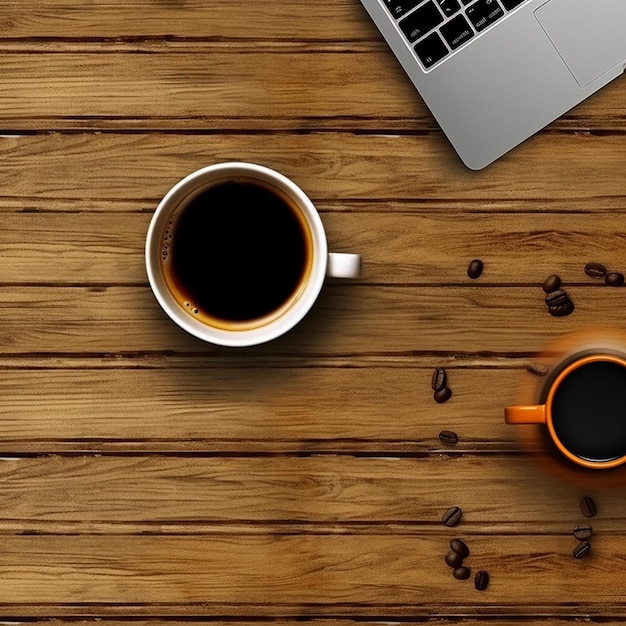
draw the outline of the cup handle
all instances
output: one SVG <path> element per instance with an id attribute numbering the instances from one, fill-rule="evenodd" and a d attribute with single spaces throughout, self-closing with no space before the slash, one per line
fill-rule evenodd
<path id="1" fill-rule="evenodd" d="M 505 422 L 508 424 L 546 424 L 546 405 L 531 405 L 523 406 L 511 406 L 505 408 Z"/>
<path id="2" fill-rule="evenodd" d="M 329 253 L 328 258 L 326 275 L 330 277 L 341 278 L 355 278 L 359 277 L 361 270 L 361 256 L 357 254 L 341 253 Z"/>

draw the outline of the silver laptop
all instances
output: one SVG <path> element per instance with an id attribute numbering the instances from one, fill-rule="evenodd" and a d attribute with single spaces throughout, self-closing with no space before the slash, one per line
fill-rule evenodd
<path id="1" fill-rule="evenodd" d="M 465 164 L 472 169 L 483 168 L 548 124 L 622 73 L 626 65 L 626 0 L 360 0 Z"/>

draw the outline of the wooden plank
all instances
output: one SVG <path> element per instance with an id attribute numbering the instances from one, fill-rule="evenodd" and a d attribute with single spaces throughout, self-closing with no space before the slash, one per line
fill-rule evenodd
<path id="1" fill-rule="evenodd" d="M 607 212 L 625 208 L 626 186 L 621 160 L 614 157 L 623 149 L 623 137 L 616 135 L 539 135 L 483 172 L 473 172 L 462 166 L 444 139 L 438 135 L 413 136 L 359 135 L 349 133 L 275 134 L 172 135 L 132 134 L 55 134 L 0 137 L 1 187 L 0 205 L 12 209 L 45 207 L 48 211 L 71 204 L 73 211 L 97 204 L 128 210 L 127 201 L 140 202 L 145 211 L 152 211 L 162 196 L 181 178 L 204 165 L 231 160 L 247 160 L 275 168 L 293 179 L 314 201 L 340 204 L 352 201 L 368 202 L 375 210 L 397 201 L 411 202 L 414 211 L 426 207 L 439 211 L 453 205 L 483 212 L 532 210 L 541 215 L 546 209 L 569 212 L 590 211 Z M 538 168 L 536 162 L 550 163 L 550 167 Z M 520 179 L 519 171 L 528 173 Z"/>
<path id="2" fill-rule="evenodd" d="M 158 305 L 151 291 L 145 287 L 6 287 L 0 291 L 0 351 L 5 355 L 90 355 L 139 353 L 224 354 L 243 359 L 255 354 L 302 356 L 396 356 L 404 354 L 436 353 L 442 356 L 471 353 L 498 355 L 529 355 L 542 350 L 558 336 L 595 326 L 619 329 L 622 324 L 623 289 L 582 285 L 569 288 L 568 292 L 576 307 L 574 314 L 562 319 L 549 316 L 541 287 L 486 287 L 470 285 L 452 288 L 424 287 L 382 287 L 335 282 L 324 289 L 308 316 L 286 336 L 266 345 L 239 351 L 220 349 L 190 336 L 169 320 Z"/>
<path id="3" fill-rule="evenodd" d="M 27 212 L 7 213 L 3 215 L 3 227 L 0 233 L 0 246 L 5 253 L 5 260 L 0 271 L 0 283 L 95 284 L 101 283 L 126 284 L 146 283 L 144 260 L 144 246 L 150 215 L 117 211 L 113 213 L 98 213 L 83 211 L 58 213 L 42 212 Z"/>
<path id="4" fill-rule="evenodd" d="M 381 622 L 380 617 L 363 618 L 313 617 L 300 618 L 270 617 L 260 614 L 246 621 L 243 617 L 230 620 L 226 618 L 211 619 L 211 623 L 217 626 L 255 626 L 268 623 L 274 626 L 300 626 L 304 620 L 311 626 L 354 626 L 358 624 L 376 626 Z M 535 624 L 544 624 L 548 626 L 574 626 L 576 617 L 560 619 L 556 618 L 552 615 L 533 615 L 526 616 L 489 617 L 489 624 L 493 626 L 527 626 L 531 618 Z M 45 625 L 62 626 L 127 626 L 128 620 L 106 617 L 90 619 L 45 618 Z M 134 626 L 197 626 L 197 620 L 187 618 L 165 617 L 155 617 L 150 620 L 137 618 L 133 620 Z M 454 618 L 450 619 L 442 616 L 438 616 L 431 619 L 425 617 L 412 620 L 409 616 L 402 619 L 402 623 L 408 626 L 422 626 L 435 623 L 439 626 L 458 626 L 458 619 Z M 617 626 L 624 623 L 620 620 L 605 615 L 601 623 L 606 626 Z M 477 620 L 469 618 L 467 624 L 475 624 Z M 35 624 L 39 621 L 35 618 L 30 620 Z"/>
<path id="5" fill-rule="evenodd" d="M 16 369 L 7 360 L 0 375 L 0 421 L 0 453 L 72 451 L 249 452 L 303 453 L 319 451 L 430 454 L 519 449 L 522 430 L 503 424 L 503 407 L 511 403 L 534 400 L 544 382 L 523 369 L 530 360 L 511 361 L 508 366 L 487 360 L 472 366 L 472 359 L 422 359 L 383 366 L 356 360 L 325 365 L 318 356 L 312 362 L 255 363 L 248 352 L 206 364 L 200 359 L 186 359 L 183 366 L 166 362 L 156 367 L 143 366 L 141 359 L 116 368 L 117 359 L 109 359 L 106 367 L 81 366 L 80 361 L 55 367 L 51 359 L 33 359 Z M 435 404 L 430 383 L 434 366 L 445 366 L 453 396 L 446 404 Z M 453 449 L 437 439 L 442 428 L 457 431 L 461 441 Z"/>
<path id="6" fill-rule="evenodd" d="M 548 460 L 526 456 L 449 457 L 438 454 L 427 458 L 357 457 L 341 455 L 233 457 L 108 456 L 12 458 L 0 459 L 1 506 L 0 533 L 4 537 L 16 533 L 59 534 L 79 532 L 110 535 L 115 542 L 118 535 L 141 533 L 200 535 L 215 533 L 231 536 L 255 534 L 282 529 L 287 534 L 313 533 L 362 534 L 410 534 L 416 537 L 435 534 L 508 535 L 563 535 L 576 545 L 571 529 L 584 519 L 579 508 L 581 493 L 592 492 L 600 512 L 591 522 L 594 529 L 593 543 L 607 547 L 613 534 L 621 542 L 626 518 L 626 500 L 613 497 L 626 479 L 626 471 L 600 476 L 601 472 L 569 472 L 577 481 L 563 481 L 549 468 Z M 454 505 L 464 510 L 459 528 L 440 531 L 442 514 Z"/>
<path id="7" fill-rule="evenodd" d="M 123 48 L 110 44 L 82 46 L 79 50 L 12 44 L 0 58 L 0 72 L 5 79 L 0 87 L 3 105 L 0 117 L 3 128 L 30 131 L 58 129 L 140 129 L 217 130 L 354 129 L 381 132 L 439 132 L 436 123 L 392 54 L 383 43 L 364 45 L 337 44 L 334 48 L 312 50 L 309 41 L 271 48 L 260 55 L 257 43 L 250 47 L 244 42 L 228 45 L 223 43 L 191 46 L 135 45 Z M 554 124 L 551 129 L 624 131 L 625 92 L 619 80 Z M 524 172 L 536 171 L 536 162 Z"/>
<path id="8" fill-rule="evenodd" d="M 286 535 L 177 537 L 161 536 L 5 536 L 0 557 L 0 571 L 4 582 L 0 589 L 0 609 L 10 615 L 29 614 L 37 597 L 39 609 L 52 614 L 57 607 L 78 605 L 78 615 L 96 606 L 99 614 L 114 615 L 124 610 L 124 605 L 145 606 L 156 615 L 161 610 L 180 611 L 180 615 L 194 614 L 217 615 L 253 614 L 261 607 L 276 614 L 403 614 L 426 616 L 481 613 L 529 608 L 532 615 L 546 608 L 563 616 L 608 612 L 624 614 L 626 607 L 616 588 L 615 572 L 626 548 L 626 536 L 598 537 L 588 558 L 575 561 L 570 554 L 576 542 L 568 535 L 505 536 L 466 536 L 472 552 L 466 563 L 475 571 L 486 569 L 492 577 L 487 592 L 477 593 L 471 581 L 455 581 L 443 560 L 451 534 L 448 528 L 433 536 L 391 535 Z"/>
<path id="9" fill-rule="evenodd" d="M 621 222 L 626 226 L 626 209 L 600 213 L 543 213 L 540 218 L 532 212 L 474 214 L 440 207 L 439 211 L 423 211 L 409 202 L 386 205 L 350 204 L 350 210 L 322 200 L 319 204 L 331 249 L 338 251 L 358 251 L 364 260 L 361 282 L 382 284 L 447 285 L 470 284 L 466 272 L 470 259 L 480 257 L 486 265 L 479 285 L 540 285 L 548 275 L 557 272 L 566 284 L 594 284 L 600 286 L 603 281 L 592 281 L 583 272 L 584 264 L 597 259 L 618 271 L 626 271 L 626 248 L 619 230 Z M 146 284 L 144 245 L 151 213 L 140 211 L 141 203 L 137 201 L 135 212 L 92 210 L 87 207 L 79 212 L 4 212 L 0 243 L 4 255 L 0 270 L 0 284 L 96 284 L 103 285 Z"/>
<path id="10" fill-rule="evenodd" d="M 384 214 L 355 212 L 347 214 L 327 213 L 323 215 L 331 245 L 347 251 L 360 251 L 364 260 L 363 279 L 378 283 L 415 284 L 468 284 L 467 268 L 471 259 L 480 258 L 484 263 L 484 270 L 477 284 L 504 285 L 527 284 L 541 285 L 547 276 L 556 273 L 561 276 L 564 286 L 580 283 L 602 285 L 602 281 L 591 281 L 584 273 L 584 264 L 599 258 L 608 265 L 626 270 L 626 248 L 618 229 L 626 225 L 626 214 L 619 211 L 583 214 L 519 212 L 474 214 L 452 211 L 442 207 L 440 212 L 422 214 L 409 203 L 400 206 L 385 207 Z M 404 208 L 409 214 L 401 213 Z"/>
<path id="11" fill-rule="evenodd" d="M 269 54 L 259 54 L 239 42 L 236 49 L 210 46 L 172 54 L 116 52 L 44 54 L 26 51 L 0 56 L 0 70 L 10 84 L 0 85 L 0 97 L 5 102 L 0 119 L 21 120 L 19 128 L 38 129 L 37 117 L 48 128 L 57 126 L 56 119 L 125 118 L 124 127 L 133 119 L 144 120 L 138 127 L 148 127 L 166 113 L 167 126 L 184 129 L 192 118 L 192 126 L 207 129 L 218 128 L 231 120 L 249 119 L 247 126 L 255 129 L 272 128 L 272 119 L 282 120 L 280 126 L 298 127 L 303 119 L 359 117 L 360 119 L 398 116 L 427 117 L 418 126 L 433 126 L 430 117 L 398 65 L 385 54 L 346 50 L 342 55 L 332 51 L 310 53 L 310 45 L 282 50 Z M 313 76 L 320 76 L 327 87 L 323 90 Z M 368 93 L 368 99 L 355 99 L 354 93 Z M 312 80 L 302 81 L 302 75 L 310 75 Z M 33 127 L 28 123 L 28 118 L 35 118 Z M 397 92 L 397 102 L 389 95 Z"/>
<path id="12" fill-rule="evenodd" d="M 40 39 L 87 40 L 97 38 L 173 38 L 210 40 L 217 38 L 235 39 L 244 45 L 247 39 L 290 41 L 294 38 L 344 41 L 362 37 L 370 23 L 359 3 L 348 0 L 336 0 L 330 4 L 321 0 L 298 1 L 287 4 L 272 2 L 268 0 L 256 0 L 253 10 L 245 0 L 219 0 L 210 4 L 199 0 L 187 0 L 183 3 L 168 3 L 139 0 L 130 5 L 120 0 L 103 0 L 87 5 L 76 0 L 36 0 L 27 6 L 15 0 L 8 0 L 3 3 L 3 15 L 5 26 L 2 37 L 8 39 L 27 38 Z"/>

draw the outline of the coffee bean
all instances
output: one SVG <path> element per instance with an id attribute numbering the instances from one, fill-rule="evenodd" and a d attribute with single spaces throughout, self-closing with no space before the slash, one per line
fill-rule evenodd
<path id="1" fill-rule="evenodd" d="M 625 276 L 621 273 L 616 272 L 612 272 L 605 275 L 605 283 L 610 286 L 619 287 L 623 285 L 625 281 Z"/>
<path id="2" fill-rule="evenodd" d="M 468 277 L 472 279 L 476 279 L 480 277 L 483 271 L 484 265 L 482 261 L 478 259 L 473 259 L 470 263 L 468 267 L 467 272 Z"/>
<path id="3" fill-rule="evenodd" d="M 560 289 L 548 293 L 545 297 L 545 302 L 548 307 L 556 307 L 565 304 L 570 301 L 569 297 L 565 291 Z"/>
<path id="4" fill-rule="evenodd" d="M 584 557 L 589 553 L 590 549 L 590 543 L 587 541 L 581 541 L 574 549 L 572 553 L 575 559 L 580 559 Z"/>
<path id="5" fill-rule="evenodd" d="M 594 517 L 597 513 L 597 508 L 595 502 L 590 496 L 586 496 L 580 499 L 580 508 L 582 513 L 585 517 L 590 518 Z"/>
<path id="6" fill-rule="evenodd" d="M 449 445 L 456 445 L 458 442 L 458 437 L 457 433 L 448 430 L 444 430 L 439 433 L 439 437 L 440 441 Z"/>
<path id="7" fill-rule="evenodd" d="M 526 369 L 529 372 L 537 376 L 542 377 L 547 375 L 549 371 L 549 366 L 542 364 L 529 364 Z"/>
<path id="8" fill-rule="evenodd" d="M 434 391 L 438 391 L 442 389 L 446 386 L 447 378 L 447 374 L 444 368 L 436 368 L 433 373 L 431 382 L 431 386 Z"/>
<path id="9" fill-rule="evenodd" d="M 571 314 L 574 310 L 574 305 L 572 301 L 568 301 L 562 305 L 556 306 L 551 306 L 547 309 L 551 315 L 555 317 L 564 317 Z"/>
<path id="10" fill-rule="evenodd" d="M 487 587 L 489 583 L 489 573 L 483 570 L 481 570 L 476 573 L 474 581 L 475 588 L 479 591 L 484 591 Z"/>
<path id="11" fill-rule="evenodd" d="M 433 396 L 436 402 L 443 403 L 449 400 L 452 395 L 451 389 L 447 387 L 443 387 L 445 388 L 439 390 L 435 392 Z"/>
<path id="12" fill-rule="evenodd" d="M 607 271 L 605 266 L 599 263 L 592 263 L 587 264 L 584 269 L 586 275 L 593 278 L 603 278 L 606 274 Z"/>
<path id="13" fill-rule="evenodd" d="M 559 289 L 561 285 L 561 279 L 557 274 L 553 274 L 546 279 L 543 284 L 543 289 L 545 293 L 550 293 L 555 291 Z"/>
<path id="14" fill-rule="evenodd" d="M 590 538 L 592 534 L 592 526 L 588 524 L 585 523 L 576 525 L 573 529 L 573 536 L 582 541 Z"/>
<path id="15" fill-rule="evenodd" d="M 452 539 L 450 543 L 450 549 L 454 552 L 460 555 L 463 559 L 469 556 L 470 552 L 468 547 L 465 542 L 459 539 Z"/>
<path id="16" fill-rule="evenodd" d="M 451 551 L 446 555 L 445 560 L 446 564 L 452 568 L 457 568 L 461 566 L 463 562 L 463 557 L 459 554 L 453 551 Z"/>
<path id="17" fill-rule="evenodd" d="M 442 523 L 446 526 L 450 527 L 454 526 L 460 522 L 462 515 L 462 511 L 460 507 L 454 506 L 449 509 L 443 514 L 442 519 Z"/>
<path id="18" fill-rule="evenodd" d="M 471 572 L 469 568 L 464 566 L 459 566 L 461 567 L 458 567 L 453 570 L 453 577 L 459 580 L 465 580 L 470 577 Z"/>

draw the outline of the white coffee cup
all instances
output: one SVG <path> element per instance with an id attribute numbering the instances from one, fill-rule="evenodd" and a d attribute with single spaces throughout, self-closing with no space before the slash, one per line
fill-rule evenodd
<path id="1" fill-rule="evenodd" d="M 202 340 L 224 346 L 251 346 L 270 341 L 288 332 L 309 312 L 318 297 L 326 277 L 355 278 L 360 274 L 361 258 L 358 254 L 329 253 L 323 223 L 313 203 L 295 183 L 280 173 L 259 165 L 240 162 L 227 162 L 206 167 L 192 173 L 176 184 L 159 203 L 148 229 L 145 252 L 147 274 L 155 297 L 168 316 L 183 329 Z"/>

